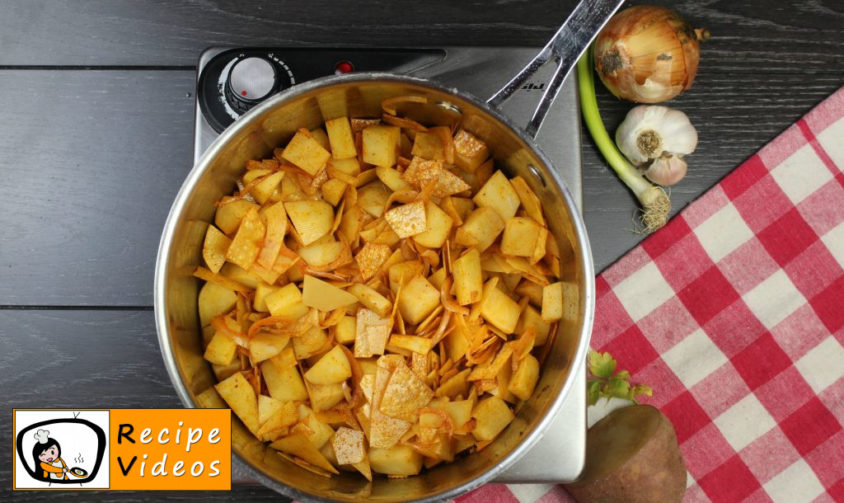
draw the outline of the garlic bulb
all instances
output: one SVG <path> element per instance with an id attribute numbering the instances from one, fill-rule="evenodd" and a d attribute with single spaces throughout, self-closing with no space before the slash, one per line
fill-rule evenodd
<path id="1" fill-rule="evenodd" d="M 644 175 L 651 181 L 662 186 L 669 186 L 677 183 L 684 177 L 687 171 L 687 165 L 686 161 L 679 157 L 668 155 L 670 156 L 661 157 L 653 161 L 648 168 L 644 171 Z"/>
<path id="2" fill-rule="evenodd" d="M 697 133 L 684 112 L 663 106 L 641 105 L 630 110 L 616 132 L 615 138 L 618 148 L 635 166 L 643 167 L 657 160 L 661 160 L 653 171 L 654 177 L 645 173 L 651 180 L 662 185 L 670 185 L 680 180 L 686 171 L 685 162 L 680 159 L 695 150 L 698 138 Z M 670 176 L 664 173 L 669 170 L 674 173 Z M 663 175 L 656 175 L 659 171 Z"/>

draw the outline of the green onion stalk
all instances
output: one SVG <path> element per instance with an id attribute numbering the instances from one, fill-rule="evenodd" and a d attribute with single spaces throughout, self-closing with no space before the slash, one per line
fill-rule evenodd
<path id="1" fill-rule="evenodd" d="M 581 107 L 584 121 L 597 147 L 609 165 L 639 200 L 642 207 L 640 217 L 644 233 L 650 233 L 664 226 L 667 221 L 671 209 L 671 205 L 668 194 L 662 188 L 649 182 L 639 170 L 630 163 L 618 149 L 608 133 L 601 118 L 596 96 L 591 48 L 582 56 L 577 65 L 578 81 Z"/>

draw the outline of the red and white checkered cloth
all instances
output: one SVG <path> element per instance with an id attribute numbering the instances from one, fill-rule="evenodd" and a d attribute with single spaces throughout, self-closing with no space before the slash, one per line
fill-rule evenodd
<path id="1" fill-rule="evenodd" d="M 844 91 L 843 87 L 756 154 L 597 278 L 597 311 L 591 346 L 612 353 L 632 375 L 632 381 L 652 385 L 655 396 L 645 401 L 661 409 L 673 421 L 689 474 L 685 502 L 715 501 L 844 502 L 844 177 Z M 488 485 L 457 500 L 462 503 L 534 502 L 549 503 L 573 501 L 560 486 Z"/>

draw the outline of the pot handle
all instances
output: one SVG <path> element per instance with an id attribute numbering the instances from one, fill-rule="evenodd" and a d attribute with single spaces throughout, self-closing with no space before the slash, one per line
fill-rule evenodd
<path id="1" fill-rule="evenodd" d="M 534 113 L 525 130 L 530 137 L 534 138 L 568 74 L 603 26 L 625 1 L 623 0 L 581 0 L 559 29 L 540 52 L 516 75 L 503 87 L 487 100 L 488 105 L 498 107 L 517 90 L 540 68 L 553 58 L 558 67 L 550 80 Z"/>

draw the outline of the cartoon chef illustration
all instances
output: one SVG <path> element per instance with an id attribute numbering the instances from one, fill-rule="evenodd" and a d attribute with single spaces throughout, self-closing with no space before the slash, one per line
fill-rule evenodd
<path id="1" fill-rule="evenodd" d="M 43 480 L 47 481 L 52 480 L 68 480 L 68 469 L 66 463 L 61 457 L 61 448 L 58 442 L 53 438 L 49 438 L 49 430 L 38 429 L 35 435 L 36 442 L 33 448 L 33 457 L 36 469 L 36 475 Z"/>

